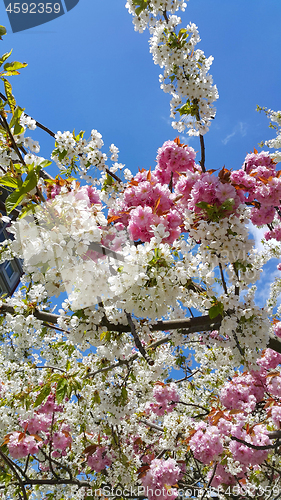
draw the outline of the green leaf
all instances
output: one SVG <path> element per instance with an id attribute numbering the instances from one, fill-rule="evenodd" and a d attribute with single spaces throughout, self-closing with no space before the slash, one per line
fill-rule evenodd
<path id="1" fill-rule="evenodd" d="M 35 401 L 34 406 L 35 407 L 39 406 L 48 396 L 50 393 L 51 389 L 51 385 L 49 384 L 46 384 L 38 395 Z"/>
<path id="2" fill-rule="evenodd" d="M 99 395 L 99 391 L 97 390 L 95 390 L 94 393 L 92 400 L 94 404 L 95 403 L 100 404 L 101 400 Z"/>
<path id="3" fill-rule="evenodd" d="M 197 205 L 198 207 L 203 209 L 206 210 L 212 206 L 206 202 L 202 202 L 204 201 L 196 203 L 196 207 Z"/>
<path id="4" fill-rule="evenodd" d="M 3 186 L 12 187 L 10 188 L 16 189 L 22 186 L 22 180 L 19 178 L 15 178 L 8 175 L 4 175 L 4 176 L 0 178 L 0 185 Z"/>
<path id="5" fill-rule="evenodd" d="M 4 26 L 0 25 L 0 40 L 2 40 L 2 36 L 6 35 L 6 28 Z"/>
<path id="6" fill-rule="evenodd" d="M 61 153 L 59 150 L 58 154 L 58 158 L 60 162 L 64 159 L 67 154 L 67 150 L 63 150 Z"/>
<path id="7" fill-rule="evenodd" d="M 11 70 L 7 71 L 3 73 L 2 72 L 2 77 L 5 76 L 15 76 L 21 74 L 18 71 L 14 70 Z"/>
<path id="8" fill-rule="evenodd" d="M 210 319 L 213 319 L 219 315 L 222 315 L 224 310 L 223 304 L 220 302 L 218 302 L 209 309 L 209 315 Z"/>
<path id="9" fill-rule="evenodd" d="M 74 137 L 77 142 L 82 138 L 83 138 L 85 131 L 80 131 L 80 133 L 78 135 L 74 136 Z M 74 134 L 74 131 L 73 132 Z"/>
<path id="10" fill-rule="evenodd" d="M 187 29 L 183 28 L 184 29 L 180 29 L 178 34 L 178 38 L 184 38 L 184 39 L 188 37 L 190 35 L 187 33 Z"/>
<path id="11" fill-rule="evenodd" d="M 133 0 L 133 3 L 136 7 L 135 12 L 137 16 L 147 7 L 147 1 L 149 0 Z"/>
<path id="12" fill-rule="evenodd" d="M 128 393 L 126 387 L 123 386 L 121 390 L 121 395 L 122 401 L 125 403 L 126 402 L 128 397 Z"/>
<path id="13" fill-rule="evenodd" d="M 20 194 L 20 190 L 15 190 L 8 196 L 5 202 L 5 204 L 7 215 L 12 212 L 13 209 L 17 207 L 23 198 L 24 196 Z"/>
<path id="14" fill-rule="evenodd" d="M 1 78 L 3 79 L 5 91 L 9 106 L 13 114 L 16 106 L 16 102 L 14 97 L 12 93 L 12 87 L 10 83 L 5 78 Z"/>
<path id="15" fill-rule="evenodd" d="M 9 124 L 10 128 L 14 126 L 19 120 L 21 116 L 24 111 L 24 108 L 19 108 L 21 107 L 17 106 L 14 111 L 13 116 Z"/>
<path id="16" fill-rule="evenodd" d="M 27 193 L 28 193 L 37 186 L 38 179 L 38 175 L 32 170 L 27 176 L 25 180 L 20 189 L 15 190 L 15 191 L 8 196 L 5 202 L 5 205 L 7 214 L 8 214 L 15 208 L 19 205 Z"/>
<path id="17" fill-rule="evenodd" d="M 5 61 L 11 54 L 12 52 L 12 48 L 11 51 L 7 53 L 3 54 L 2 58 L 0 60 L 0 68 L 2 65 Z M 0 28 L 1 30 L 1 26 Z"/>
<path id="18" fill-rule="evenodd" d="M 62 378 L 58 381 L 56 389 L 56 398 L 58 403 L 60 404 L 63 400 L 67 392 L 67 390 L 68 382 L 66 378 Z"/>
<path id="19" fill-rule="evenodd" d="M 52 164 L 52 162 L 48 160 L 45 160 L 43 161 L 39 164 L 35 166 L 35 170 L 38 175 L 40 171 L 45 168 Z"/>
<path id="20" fill-rule="evenodd" d="M 18 121 L 15 124 L 13 132 L 13 135 L 18 135 L 24 132 L 24 127 L 22 127 Z"/>
<path id="21" fill-rule="evenodd" d="M 22 63 L 17 61 L 13 61 L 13 62 L 6 63 L 4 66 L 4 70 L 7 71 L 14 71 L 23 68 L 27 66 L 27 63 Z"/>

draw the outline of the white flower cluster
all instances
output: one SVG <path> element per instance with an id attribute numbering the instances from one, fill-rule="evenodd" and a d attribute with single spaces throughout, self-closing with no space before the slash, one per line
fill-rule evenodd
<path id="1" fill-rule="evenodd" d="M 101 228 L 106 228 L 107 222 L 101 211 L 101 205 L 93 205 L 89 207 L 86 199 L 83 199 L 82 194 L 74 191 L 58 196 L 53 200 L 38 208 L 33 215 L 20 220 L 13 223 L 10 230 L 14 235 L 15 239 L 10 245 L 10 253 L 24 259 L 25 272 L 38 274 L 37 281 L 45 283 L 48 293 L 58 295 L 66 289 L 71 296 L 73 292 L 74 308 L 77 302 L 81 301 L 81 308 L 88 301 L 95 301 L 97 296 L 107 287 L 106 282 L 107 275 L 102 260 L 98 259 L 98 255 L 90 250 L 91 243 L 99 243 L 104 235 L 109 233 Z"/>
<path id="2" fill-rule="evenodd" d="M 184 29 L 180 30 L 177 35 L 175 31 L 176 27 L 181 23 L 181 19 L 172 15 L 167 24 L 162 21 L 157 22 L 150 41 L 150 49 L 155 63 L 164 68 L 164 73 L 160 77 L 161 88 L 166 92 L 172 94 L 171 107 L 171 116 L 174 120 L 178 111 L 181 116 L 178 121 L 173 121 L 171 125 L 181 133 L 187 126 L 189 135 L 197 135 L 206 133 L 211 120 L 215 115 L 214 101 L 218 99 L 218 92 L 216 87 L 213 83 L 212 76 L 208 72 L 213 61 L 213 57 L 206 58 L 203 51 L 195 48 L 200 39 L 198 30 L 195 24 L 191 23 Z"/>
<path id="3" fill-rule="evenodd" d="M 6 173 L 10 165 L 10 161 L 16 162 L 18 159 L 18 157 L 14 150 L 7 146 L 3 135 L 1 133 L 0 136 L 0 177 L 4 176 Z"/>
<path id="4" fill-rule="evenodd" d="M 271 155 L 275 161 L 280 162 L 281 160 L 281 151 L 280 153 L 281 145 L 281 111 L 279 111 L 267 110 L 266 114 L 267 114 L 269 118 L 272 123 L 276 123 L 278 125 L 274 125 L 274 126 L 277 130 L 276 134 L 278 135 L 273 139 L 265 141 L 264 143 L 267 147 L 276 149 L 277 150 L 273 153 Z"/>
<path id="5" fill-rule="evenodd" d="M 146 8 L 142 9 L 140 8 L 141 0 L 139 1 L 139 5 L 135 0 L 128 0 L 126 4 L 126 8 L 128 9 L 129 13 L 133 15 L 133 23 L 136 31 L 142 32 L 149 26 L 154 26 L 157 16 L 161 16 L 165 12 L 170 12 L 173 14 L 179 10 L 184 11 L 187 5 L 186 0 L 148 0 Z"/>
<path id="6" fill-rule="evenodd" d="M 227 345 L 232 352 L 234 366 L 238 366 L 242 363 L 247 365 L 252 368 L 256 366 L 255 363 L 260 354 L 260 350 L 265 349 L 269 341 L 270 323 L 266 311 L 255 305 L 252 297 L 250 297 L 243 302 L 239 304 L 234 308 L 232 308 L 231 313 L 225 315 L 222 321 L 219 333 L 229 338 Z"/>
<path id="7" fill-rule="evenodd" d="M 36 121 L 29 116 L 23 113 L 22 114 L 19 121 L 20 125 L 27 128 L 31 130 L 35 130 L 36 128 Z"/>
<path id="8" fill-rule="evenodd" d="M 22 133 L 14 136 L 15 143 L 19 146 L 23 145 L 26 149 L 27 147 L 32 155 L 33 153 L 37 154 L 40 150 L 40 146 L 38 141 L 35 141 L 29 137 L 25 137 L 26 127 L 33 131 L 36 127 L 36 122 L 30 117 L 26 115 L 22 114 L 20 118 L 20 124 L 24 129 Z M 19 158 L 15 150 L 11 148 L 3 134 L 0 134 L 0 178 L 6 173 L 7 169 L 10 165 L 10 162 L 16 163 L 19 162 Z M 12 126 L 11 132 L 14 133 L 14 129 Z"/>
<path id="9" fill-rule="evenodd" d="M 182 309 L 177 301 L 182 301 L 185 307 L 192 307 L 195 303 L 198 307 L 198 295 L 195 291 L 190 290 L 191 278 L 198 278 L 197 261 L 196 256 L 192 255 L 186 242 L 179 242 L 178 251 L 182 251 L 182 260 L 175 261 L 170 246 L 159 242 L 161 238 L 157 237 L 152 239 L 150 243 L 145 243 L 137 248 L 131 245 L 126 245 L 123 250 L 124 262 L 118 269 L 116 274 L 109 278 L 110 289 L 116 296 L 120 295 L 121 299 L 116 304 L 139 317 L 148 317 L 152 319 L 160 318 L 169 314 L 169 310 L 177 311 L 177 317 L 182 317 Z"/>
<path id="10" fill-rule="evenodd" d="M 52 158 L 56 163 L 62 173 L 70 174 L 73 172 L 79 172 L 80 177 L 85 180 L 94 183 L 94 179 L 89 172 L 92 167 L 96 168 L 105 173 L 107 168 L 106 161 L 108 160 L 108 156 L 100 150 L 104 144 L 102 138 L 102 136 L 97 130 L 93 129 L 89 140 L 84 139 L 83 134 L 75 135 L 69 131 L 61 133 L 59 130 L 55 136 L 56 140 L 56 147 L 52 153 Z M 111 161 L 115 162 L 109 171 L 116 172 L 118 169 L 122 171 L 123 165 L 117 162 L 119 149 L 113 144 L 111 144 L 109 151 Z"/>
<path id="11" fill-rule="evenodd" d="M 212 77 L 208 73 L 214 57 L 206 58 L 203 51 L 195 48 L 200 39 L 197 27 L 194 23 L 190 23 L 187 27 L 175 32 L 181 21 L 180 17 L 173 15 L 180 9 L 185 11 L 186 5 L 185 1 L 151 0 L 144 6 L 133 0 L 128 0 L 126 6 L 133 17 L 135 29 L 142 32 L 149 25 L 152 36 L 150 42 L 150 50 L 153 56 L 154 63 L 165 69 L 160 78 L 161 88 L 172 95 L 170 106 L 171 108 L 172 126 L 181 133 L 187 128 L 189 135 L 202 135 L 207 132 L 211 121 L 215 115 L 213 104 L 218 98 L 218 92 L 216 87 L 213 83 Z M 175 120 L 178 112 L 179 119 Z M 168 13 L 172 14 L 168 18 Z"/>
<path id="12" fill-rule="evenodd" d="M 234 269 L 233 264 L 239 264 L 237 268 L 242 276 L 242 281 L 246 281 L 247 272 L 251 271 L 250 279 L 253 280 L 252 270 L 255 254 L 251 254 L 255 241 L 248 238 L 249 232 L 246 225 L 248 221 L 247 217 L 249 212 L 247 208 L 240 206 L 238 212 L 241 212 L 237 216 L 233 214 L 228 218 L 224 218 L 217 222 L 212 222 L 201 220 L 195 229 L 193 225 L 194 219 L 194 214 L 187 209 L 185 227 L 189 232 L 190 237 L 197 241 L 201 241 L 198 250 L 201 261 L 207 263 L 212 270 L 220 264 L 223 269 L 227 269 L 229 280 L 233 283 L 237 284 L 237 274 Z M 260 276 L 257 273 L 256 280 Z"/>

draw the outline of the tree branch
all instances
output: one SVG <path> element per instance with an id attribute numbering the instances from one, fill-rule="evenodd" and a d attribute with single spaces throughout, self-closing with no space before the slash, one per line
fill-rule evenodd
<path id="1" fill-rule="evenodd" d="M 275 449 L 277 445 L 278 444 L 270 445 L 264 445 L 258 446 L 260 445 L 254 445 L 245 441 L 234 436 L 231 436 L 231 439 L 240 443 L 252 449 L 259 450 Z"/>
<path id="2" fill-rule="evenodd" d="M 224 276 L 222 266 L 220 261 L 219 263 L 219 267 L 222 281 L 223 287 L 225 294 L 229 293 L 228 292 L 227 287 Z"/>
<path id="3" fill-rule="evenodd" d="M 204 139 L 203 135 L 200 134 L 200 139 L 201 155 L 200 166 L 201 164 L 202 172 L 206 173 L 205 162 L 205 148 Z"/>

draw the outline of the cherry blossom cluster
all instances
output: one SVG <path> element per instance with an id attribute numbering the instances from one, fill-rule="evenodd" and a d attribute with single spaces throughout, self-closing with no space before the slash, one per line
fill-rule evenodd
<path id="1" fill-rule="evenodd" d="M 117 162 L 119 150 L 113 143 L 110 147 L 108 155 L 101 151 L 104 144 L 102 136 L 97 130 L 93 129 L 89 140 L 84 138 L 84 134 L 82 131 L 77 135 L 68 131 L 62 133 L 59 130 L 55 135 L 56 142 L 55 143 L 56 148 L 52 151 L 52 158 L 56 163 L 61 172 L 69 175 L 72 173 L 76 174 L 79 172 L 81 179 L 88 182 L 95 183 L 96 176 L 95 173 L 96 169 L 105 173 L 107 170 L 113 173 L 122 170 L 123 165 Z M 109 169 L 106 164 L 108 156 L 113 164 Z"/>
<path id="2" fill-rule="evenodd" d="M 172 98 L 170 104 L 173 129 L 183 132 L 187 127 L 189 135 L 205 134 L 208 130 L 211 121 L 214 117 L 216 111 L 213 105 L 218 98 L 218 92 L 212 78 L 208 73 L 213 60 L 211 56 L 207 58 L 202 50 L 195 48 L 200 39 L 196 24 L 191 23 L 185 28 L 177 29 L 181 23 L 181 19 L 173 13 L 180 9 L 185 11 L 186 3 L 182 1 L 167 1 L 163 2 L 152 0 L 146 3 L 129 0 L 126 5 L 129 11 L 133 16 L 133 20 L 136 30 L 143 31 L 149 24 L 151 33 L 150 50 L 153 56 L 154 63 L 165 69 L 164 73 L 159 77 L 162 89 L 166 92 L 171 94 Z M 170 12 L 171 16 L 166 15 Z M 179 117 L 175 120 L 178 113 Z"/>
<path id="3" fill-rule="evenodd" d="M 147 406 L 147 410 L 148 412 L 152 411 L 157 415 L 161 416 L 165 414 L 165 412 L 171 412 L 175 406 L 179 399 L 179 396 L 176 388 L 176 384 L 166 385 L 162 383 L 159 383 L 155 385 L 153 392 L 153 396 L 157 402 L 149 403 Z"/>
<path id="4" fill-rule="evenodd" d="M 275 148 L 275 152 L 270 154 L 274 161 L 280 162 L 281 158 L 280 151 L 279 151 L 281 144 L 281 135 L 280 131 L 281 121 L 281 112 L 279 111 L 273 111 L 273 110 L 258 106 L 257 109 L 259 111 L 264 111 L 267 117 L 269 118 L 270 122 L 270 127 L 275 129 L 276 131 L 276 137 L 273 139 L 268 140 L 261 143 L 261 147 L 265 146 L 269 148 Z"/>
<path id="5" fill-rule="evenodd" d="M 146 475 L 142 479 L 142 483 L 144 487 L 149 500 L 155 500 L 158 498 L 162 499 L 160 500 L 175 499 L 178 495 L 176 488 L 172 488 L 173 485 L 175 485 L 182 474 L 180 468 L 174 459 L 170 458 L 166 460 L 154 459 L 151 463 L 150 468 Z"/>
<path id="6" fill-rule="evenodd" d="M 133 15 L 133 23 L 136 31 L 142 32 L 149 26 L 155 26 L 155 17 L 163 15 L 163 12 L 170 12 L 173 14 L 179 10 L 184 11 L 187 5 L 186 0 L 150 0 L 146 3 L 147 5 L 143 6 L 141 0 L 138 2 L 134 0 L 128 0 L 126 3 L 126 8 L 128 9 L 129 13 Z"/>
<path id="7" fill-rule="evenodd" d="M 41 448 L 48 445 L 52 447 L 52 457 L 58 458 L 67 454 L 66 449 L 71 446 L 72 439 L 69 432 L 71 428 L 66 424 L 59 423 L 59 430 L 55 431 L 56 422 L 55 413 L 64 411 L 62 407 L 56 404 L 54 395 L 53 394 L 48 397 L 46 402 L 37 410 L 32 418 L 21 422 L 21 425 L 24 429 L 23 433 L 16 431 L 6 436 L 6 440 L 10 455 L 15 459 L 21 458 L 37 454 Z"/>
<path id="8" fill-rule="evenodd" d="M 213 83 L 212 76 L 208 74 L 213 58 L 207 58 L 202 50 L 195 49 L 200 40 L 198 30 L 195 24 L 191 23 L 185 28 L 176 33 L 176 28 L 181 22 L 180 18 L 172 16 L 167 24 L 160 20 L 156 25 L 150 43 L 150 50 L 153 56 L 154 63 L 165 69 L 163 73 L 159 78 L 162 90 L 172 95 L 170 106 L 172 122 L 172 126 L 181 133 L 187 128 L 189 135 L 205 134 L 208 130 L 211 121 L 215 116 L 216 111 L 212 104 L 218 99 L 218 92 L 216 87 Z"/>
<path id="9" fill-rule="evenodd" d="M 14 127 L 10 128 L 14 134 L 14 140 L 17 145 L 29 150 L 25 156 L 26 162 L 27 164 L 31 158 L 38 161 L 38 156 L 36 156 L 40 150 L 40 146 L 38 141 L 34 141 L 31 137 L 26 137 L 25 134 L 27 128 L 33 131 L 36 129 L 36 121 L 29 116 L 23 113 L 22 109 L 21 111 L 19 121 L 19 126 L 20 128 L 15 135 Z M 0 176 L 3 177 L 7 171 L 11 161 L 16 164 L 19 160 L 17 152 L 11 147 L 10 138 L 3 130 L 0 136 L 0 162 L 1 160 Z"/>

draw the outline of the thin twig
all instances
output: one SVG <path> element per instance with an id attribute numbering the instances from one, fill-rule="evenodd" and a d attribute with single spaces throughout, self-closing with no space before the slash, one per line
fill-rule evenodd
<path id="1" fill-rule="evenodd" d="M 143 420 L 139 420 L 139 422 L 145 424 L 147 426 L 160 432 L 164 432 L 164 429 L 161 427 L 148 421 Z"/>
<path id="2" fill-rule="evenodd" d="M 123 365 L 127 365 L 128 366 L 130 364 L 139 357 L 138 353 L 135 353 L 128 358 L 124 360 L 120 360 L 117 362 L 106 367 L 101 368 L 93 372 L 88 373 L 84 378 L 91 378 L 100 373 L 102 373 L 115 368 Z M 147 348 L 149 349 L 153 349 L 171 340 L 172 336 L 168 335 L 163 338 L 155 342 L 148 345 Z"/>
<path id="3" fill-rule="evenodd" d="M 264 445 L 258 446 L 260 445 L 254 445 L 234 436 L 231 436 L 231 439 L 240 443 L 252 449 L 259 450 L 275 449 L 278 444 L 270 445 Z"/>
<path id="4" fill-rule="evenodd" d="M 153 366 L 154 362 L 151 357 L 147 354 L 142 344 L 136 331 L 136 329 L 130 313 L 129 313 L 125 311 L 126 316 L 135 342 L 136 347 L 137 347 L 141 354 L 148 364 L 149 366 Z"/>
<path id="5" fill-rule="evenodd" d="M 26 165 L 24 160 L 22 157 L 17 145 L 11 132 L 7 121 L 4 115 L 4 113 L 2 113 L 1 116 L 1 121 L 3 122 L 5 130 L 7 131 L 14 149 L 16 153 L 19 158 L 21 163 L 24 165 Z"/>
<path id="6" fill-rule="evenodd" d="M 185 381 L 191 378 L 197 373 L 202 373 L 200 369 L 197 369 L 189 375 L 187 375 L 181 379 L 175 380 L 174 379 L 174 383 L 180 383 Z"/>
<path id="7" fill-rule="evenodd" d="M 36 120 L 35 120 L 37 128 L 38 127 L 49 134 L 51 137 L 55 138 L 55 133 L 50 130 L 50 129 L 46 127 Z"/>
<path id="8" fill-rule="evenodd" d="M 204 139 L 203 135 L 200 134 L 200 139 L 201 155 L 200 166 L 201 164 L 202 172 L 204 173 L 206 172 L 205 163 L 205 150 Z"/>
<path id="9" fill-rule="evenodd" d="M 12 471 L 13 471 L 17 478 L 19 482 L 20 487 L 22 491 L 24 500 L 28 500 L 28 499 L 25 488 L 24 483 L 15 467 L 13 463 L 0 449 L 0 455 L 4 461 Z"/>
<path id="10" fill-rule="evenodd" d="M 203 500 L 203 499 L 207 493 L 212 482 L 215 475 L 215 473 L 217 466 L 217 462 L 216 462 L 211 476 L 206 488 L 205 489 L 205 490 L 201 498 L 201 500 Z"/>
<path id="11" fill-rule="evenodd" d="M 120 178 L 115 174 L 111 172 L 107 167 L 106 169 L 105 169 L 108 175 L 109 175 L 118 182 L 120 183 L 122 182 L 121 178 Z"/>
<path id="12" fill-rule="evenodd" d="M 222 281 L 223 287 L 225 294 L 229 293 L 228 292 L 227 287 L 224 276 L 222 266 L 220 261 L 219 263 L 219 267 Z"/>
<path id="13" fill-rule="evenodd" d="M 66 370 L 56 367 L 47 365 L 45 366 L 36 366 L 33 368 L 40 369 L 48 369 L 57 370 L 63 373 L 66 373 Z"/>
<path id="14" fill-rule="evenodd" d="M 182 401 L 178 401 L 177 404 L 181 404 L 187 406 L 191 406 L 197 408 L 199 408 L 203 410 L 208 414 L 210 413 L 210 410 L 207 409 L 199 405 L 191 403 L 187 403 Z M 171 403 L 175 403 L 177 402 L 173 402 Z"/>
<path id="15" fill-rule="evenodd" d="M 167 24 L 169 23 L 169 19 L 167 15 L 166 8 L 163 12 L 163 16 Z"/>

